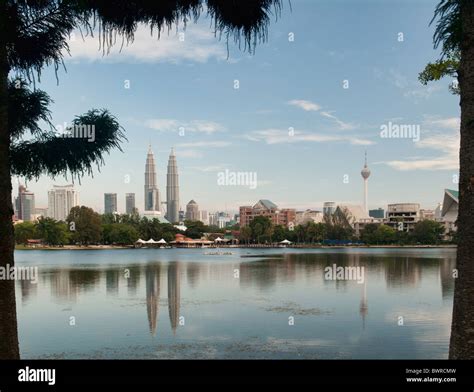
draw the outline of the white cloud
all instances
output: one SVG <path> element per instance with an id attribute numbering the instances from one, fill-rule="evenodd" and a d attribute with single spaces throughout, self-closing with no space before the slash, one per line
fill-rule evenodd
<path id="1" fill-rule="evenodd" d="M 181 150 L 179 151 L 179 155 L 180 157 L 195 158 L 202 158 L 203 156 L 203 154 L 199 151 L 193 150 L 189 149 L 191 150 Z"/>
<path id="2" fill-rule="evenodd" d="M 82 38 L 79 32 L 74 33 L 73 39 L 68 41 L 71 57 L 64 56 L 73 61 L 80 61 L 125 62 L 142 62 L 147 63 L 166 62 L 177 63 L 185 61 L 204 63 L 213 58 L 226 61 L 227 57 L 225 45 L 216 38 L 210 29 L 202 25 L 189 24 L 184 34 L 184 41 L 180 41 L 180 36 L 173 29 L 168 34 L 167 30 L 161 32 L 160 40 L 156 37 L 158 33 L 150 34 L 150 29 L 143 25 L 139 26 L 136 32 L 134 41 L 121 47 L 121 38 L 117 38 L 117 42 L 106 55 L 99 45 L 99 38 L 97 32 L 94 37 L 89 36 Z"/>
<path id="3" fill-rule="evenodd" d="M 308 132 L 296 131 L 291 136 L 287 130 L 273 129 L 267 129 L 265 130 L 257 130 L 245 135 L 245 138 L 249 140 L 258 142 L 262 141 L 268 144 L 296 143 L 305 142 L 314 142 L 318 143 L 331 142 L 347 142 L 354 145 L 370 145 L 375 144 L 373 141 L 366 139 L 355 137 L 339 135 L 328 135 Z"/>
<path id="4" fill-rule="evenodd" d="M 199 120 L 194 120 L 187 122 L 180 121 L 175 119 L 150 119 L 145 121 L 145 126 L 151 129 L 160 131 L 177 132 L 183 130 L 185 135 L 187 131 L 188 132 L 196 132 L 208 134 L 208 135 L 225 130 L 224 126 L 216 122 Z"/>
<path id="5" fill-rule="evenodd" d="M 290 105 L 298 107 L 306 111 L 319 111 L 321 108 L 321 106 L 317 104 L 310 101 L 304 100 L 292 100 L 287 103 Z"/>
<path id="6" fill-rule="evenodd" d="M 451 132 L 450 134 L 442 133 L 437 133 L 430 137 L 423 138 L 418 142 L 416 143 L 416 147 L 438 151 L 438 156 L 431 158 L 415 158 L 404 160 L 395 160 L 383 162 L 384 163 L 391 167 L 401 171 L 416 170 L 458 170 L 459 166 L 459 155 L 460 137 L 459 132 Z M 453 126 L 453 119 L 446 119 L 444 120 L 440 120 L 442 125 Z"/>
<path id="7" fill-rule="evenodd" d="M 288 104 L 302 109 L 306 111 L 313 111 L 318 112 L 321 116 L 329 119 L 336 123 L 339 130 L 352 130 L 358 127 L 353 124 L 344 122 L 334 115 L 332 111 L 322 111 L 322 106 L 316 103 L 306 100 L 292 100 L 287 102 Z"/>
<path id="8" fill-rule="evenodd" d="M 454 132 L 455 131 L 459 131 L 460 129 L 460 118 L 458 117 L 443 118 L 431 117 L 427 117 L 427 119 L 423 122 L 424 127 L 431 128 L 441 128 L 450 130 Z"/>

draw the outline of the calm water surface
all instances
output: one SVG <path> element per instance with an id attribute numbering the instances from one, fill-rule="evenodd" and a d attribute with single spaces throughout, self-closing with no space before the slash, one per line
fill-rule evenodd
<path id="1" fill-rule="evenodd" d="M 324 249 L 318 250 L 272 249 L 266 250 L 232 249 L 233 255 L 205 255 L 215 249 L 144 249 L 140 250 L 34 251 L 15 251 L 17 265 L 38 266 L 39 283 L 17 282 L 17 302 L 21 358 L 289 358 L 385 358 L 447 358 L 453 293 L 452 271 L 455 267 L 455 249 Z M 352 281 L 329 281 L 324 279 L 324 268 L 335 264 L 342 266 L 365 266 L 365 284 Z M 265 255 L 245 259 L 241 255 Z M 289 325 L 289 317 L 294 317 L 294 325 Z M 402 316 L 404 326 L 398 325 Z M 76 325 L 71 325 L 72 316 Z"/>

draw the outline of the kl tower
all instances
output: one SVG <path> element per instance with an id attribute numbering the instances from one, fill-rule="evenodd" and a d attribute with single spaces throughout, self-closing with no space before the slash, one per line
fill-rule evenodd
<path id="1" fill-rule="evenodd" d="M 368 213 L 368 179 L 371 173 L 371 172 L 368 167 L 367 162 L 367 151 L 365 154 L 365 162 L 364 167 L 361 172 L 362 177 L 364 180 L 364 203 L 363 205 L 364 211 Z"/>

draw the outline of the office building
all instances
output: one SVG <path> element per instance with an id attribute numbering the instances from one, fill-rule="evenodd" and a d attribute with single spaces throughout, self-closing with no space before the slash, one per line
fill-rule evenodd
<path id="1" fill-rule="evenodd" d="M 79 197 L 78 192 L 74 189 L 73 185 L 59 186 L 55 185 L 48 193 L 48 216 L 56 220 L 61 221 L 65 221 L 69 213 L 72 208 L 79 205 Z"/>

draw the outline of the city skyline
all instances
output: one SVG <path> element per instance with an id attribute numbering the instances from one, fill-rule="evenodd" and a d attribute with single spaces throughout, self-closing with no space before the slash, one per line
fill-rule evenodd
<path id="1" fill-rule="evenodd" d="M 183 43 L 173 32 L 157 42 L 145 29 L 139 29 L 133 45 L 103 56 L 94 40 L 88 38 L 71 41 L 71 56 L 66 59 L 67 77 L 60 72 L 58 87 L 53 69 L 46 69 L 39 87 L 47 90 L 55 101 L 52 110 L 54 124 L 63 124 L 92 107 L 108 107 L 124 127 L 129 141 L 123 145 L 124 153 L 115 150 L 105 157 L 105 167 L 76 183 L 84 204 L 102 210 L 100 195 L 107 192 L 142 194 L 143 157 L 148 143 L 155 145 L 156 167 L 165 168 L 169 151 L 174 146 L 180 160 L 181 194 L 183 200 L 195 199 L 203 209 L 234 210 L 252 200 L 270 198 L 279 205 L 296 208 L 316 208 L 329 200 L 350 204 L 360 204 L 360 158 L 366 149 L 370 157 L 372 171 L 369 210 L 395 202 L 418 202 L 427 208 L 433 208 L 441 201 L 443 189 L 457 187 L 459 135 L 459 105 L 449 90 L 450 79 L 425 87 L 417 81 L 418 73 L 438 55 L 431 47 L 433 26 L 428 26 L 436 0 L 409 5 L 373 4 L 353 25 L 336 27 L 329 22 L 335 18 L 351 18 L 357 7 L 352 4 L 328 5 L 302 2 L 291 12 L 285 7 L 282 19 L 272 25 L 267 41 L 251 57 L 231 44 L 228 60 L 225 43 L 215 38 L 208 28 L 206 19 L 187 28 Z M 217 174 L 226 171 L 258 173 L 257 189 L 217 185 Z M 45 193 L 53 181 L 43 176 L 36 185 L 33 180 L 27 185 L 37 193 L 37 206 L 46 205 Z M 412 137 L 395 132 L 397 125 L 414 130 Z M 156 175 L 162 190 L 167 177 L 162 169 Z M 142 197 L 137 198 L 137 208 L 144 210 Z M 119 209 L 123 210 L 124 199 L 119 197 Z M 370 39 L 372 49 L 368 53 L 366 44 Z M 71 100 L 71 90 L 79 98 Z M 383 17 L 388 13 L 394 17 L 389 20 Z M 333 36 L 330 42 L 320 37 Z"/>

